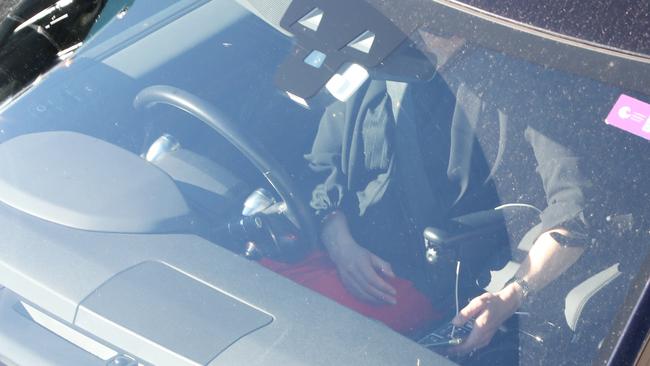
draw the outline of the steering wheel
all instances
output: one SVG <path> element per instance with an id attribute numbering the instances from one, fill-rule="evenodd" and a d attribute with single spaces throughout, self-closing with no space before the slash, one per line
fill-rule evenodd
<path id="1" fill-rule="evenodd" d="M 303 202 L 294 194 L 297 192 L 287 174 L 282 167 L 260 144 L 256 144 L 240 133 L 236 125 L 232 122 L 210 103 L 186 91 L 171 86 L 158 85 L 145 88 L 136 95 L 134 102 L 134 108 L 150 108 L 158 104 L 166 104 L 184 111 L 198 119 L 221 135 L 246 157 L 265 178 L 274 189 L 287 206 L 289 216 L 294 219 L 303 239 L 301 245 L 297 250 L 302 251 L 317 245 L 317 234 L 309 211 Z"/>

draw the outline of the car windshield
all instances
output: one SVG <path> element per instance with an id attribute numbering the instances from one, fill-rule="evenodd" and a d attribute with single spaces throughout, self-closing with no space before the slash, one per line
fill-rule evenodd
<path id="1" fill-rule="evenodd" d="M 154 351 L 136 347 L 130 337 L 108 337 L 89 329 L 91 322 L 78 322 L 100 284 L 143 263 L 161 263 L 219 289 L 218 281 L 201 277 L 199 268 L 238 268 L 238 280 L 221 281 L 231 288 L 261 283 L 275 294 L 235 296 L 273 318 L 270 324 L 295 321 L 313 332 L 284 351 L 299 359 L 306 344 L 338 344 L 320 323 L 344 333 L 353 324 L 361 324 L 346 364 L 363 355 L 367 344 L 398 354 L 417 352 L 417 359 L 464 364 L 526 365 L 591 364 L 608 358 L 648 278 L 650 146 L 650 57 L 625 51 L 525 27 L 455 2 L 314 1 L 204 0 L 117 1 L 96 1 L 82 9 L 73 1 L 59 1 L 23 17 L 15 16 L 0 29 L 2 50 L 0 100 L 0 285 L 40 311 L 66 321 L 64 307 L 44 300 L 63 286 L 73 289 L 63 295 L 75 310 L 71 323 L 99 341 L 146 364 L 158 364 Z M 274 296 L 299 305 L 308 316 L 287 320 L 263 303 Z M 76 17 L 75 34 L 66 38 L 47 31 Z M 235 255 L 192 253 L 196 239 Z M 262 356 L 284 339 L 263 340 L 251 352 Z M 179 355 L 197 362 L 198 356 L 177 342 Z M 63 276 L 67 267 L 76 267 L 79 278 Z M 338 358 L 328 346 L 323 365 Z M 169 245 L 162 242 L 177 235 L 188 235 Z M 31 256 L 28 249 L 57 256 Z M 282 292 L 295 287 L 308 288 L 306 292 Z M 139 293 L 136 280 L 129 291 Z"/>

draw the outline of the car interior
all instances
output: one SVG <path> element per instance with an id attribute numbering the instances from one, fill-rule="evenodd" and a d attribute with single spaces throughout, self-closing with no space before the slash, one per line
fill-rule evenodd
<path id="1" fill-rule="evenodd" d="M 43 339 L 50 349 L 62 350 L 68 347 L 41 334 L 42 327 L 65 338 L 86 339 L 83 347 L 108 360 L 135 347 L 152 364 L 203 364 L 241 361 L 246 353 L 261 355 L 256 364 L 301 364 L 289 355 L 302 345 L 300 337 L 291 335 L 266 355 L 262 343 L 281 338 L 294 327 L 316 339 L 329 339 L 303 352 L 313 356 L 320 346 L 333 352 L 316 363 L 329 364 L 336 360 L 336 347 L 359 344 L 371 334 L 373 356 L 357 364 L 370 364 L 381 359 L 443 362 L 426 348 L 440 352 L 439 343 L 449 342 L 445 322 L 403 337 L 285 279 L 255 263 L 262 256 L 292 261 L 318 242 L 317 231 L 307 200 L 315 182 L 303 157 L 310 149 L 324 109 L 319 106 L 310 109 L 299 106 L 277 87 L 275 71 L 292 49 L 292 40 L 236 2 L 164 1 L 152 18 L 138 17 L 137 1 L 132 15 L 97 32 L 75 59 L 57 69 L 2 111 L 0 118 L 0 220 L 17 228 L 1 235 L 0 282 L 17 296 L 3 296 L 0 318 L 7 321 L 0 340 L 9 342 L 20 326 L 25 337 Z M 474 263 L 477 253 L 496 252 L 495 260 L 484 268 L 464 267 L 454 297 L 464 299 L 479 290 L 495 291 L 507 284 L 540 232 L 539 215 L 545 204 L 539 192 L 498 193 L 499 204 L 491 210 L 462 214 L 443 227 L 430 227 L 422 233 L 422 250 L 433 265 Z M 631 283 L 637 262 L 623 265 L 624 252 L 591 269 L 587 257 L 579 264 L 588 272 L 567 274 L 557 310 L 550 319 L 538 319 L 532 313 L 516 315 L 503 329 L 530 351 L 522 357 L 551 357 L 556 344 L 577 354 L 582 346 L 595 357 L 607 334 L 593 338 L 593 319 L 613 319 L 617 306 L 601 306 Z M 461 74 L 469 86 L 476 60 L 491 53 L 472 52 L 467 43 L 437 67 L 435 77 L 457 91 Z M 474 147 L 502 168 L 494 168 L 492 179 L 507 179 L 514 156 L 503 156 L 503 131 L 490 131 L 477 138 Z M 593 87 L 601 82 L 575 77 L 576 84 L 613 95 L 617 88 Z M 55 319 L 27 329 L 15 314 L 26 319 Z M 495 103 L 497 110 L 513 114 L 512 98 Z M 627 226 L 625 212 L 610 214 L 619 227 Z M 310 317 L 316 316 L 325 324 L 309 332 Z M 337 324 L 346 323 L 359 325 L 346 336 Z M 73 324 L 78 335 L 70 335 L 58 324 Z M 113 347 L 97 346 L 97 339 L 107 340 Z M 634 141 L 627 146 L 634 151 L 644 148 Z M 144 24 L 150 28 L 143 34 L 134 32 Z M 194 332 L 176 333 L 191 326 Z M 151 314 L 143 324 L 141 314 Z M 519 187 L 534 184 L 521 180 Z M 296 300 L 285 301 L 285 293 Z M 169 307 L 154 306 L 164 301 Z"/>

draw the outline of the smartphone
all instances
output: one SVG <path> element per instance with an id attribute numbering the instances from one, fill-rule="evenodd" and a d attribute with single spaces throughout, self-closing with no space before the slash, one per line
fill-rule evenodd
<path id="1" fill-rule="evenodd" d="M 452 346 L 461 344 L 470 333 L 473 327 L 473 321 L 469 321 L 461 326 L 454 327 L 452 323 L 448 322 L 436 329 L 419 340 L 418 343 L 427 348 L 433 349 L 435 348 Z"/>

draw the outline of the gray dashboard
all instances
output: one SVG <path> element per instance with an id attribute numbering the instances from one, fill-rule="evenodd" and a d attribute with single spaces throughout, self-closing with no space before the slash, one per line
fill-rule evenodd
<path id="1" fill-rule="evenodd" d="M 19 210 L 49 221 L 77 229 L 108 232 L 168 232 L 180 229 L 191 213 L 175 183 L 161 170 L 150 164 L 145 164 L 141 158 L 119 147 L 89 136 L 67 131 L 52 131 L 22 135 L 0 144 L 0 201 Z"/>
<path id="2" fill-rule="evenodd" d="M 0 230 L 0 275 L 1 283 L 22 302 L 38 309 L 48 316 L 122 354 L 130 355 L 144 364 L 169 365 L 418 365 L 442 365 L 450 362 L 376 322 L 365 318 L 212 242 L 190 233 L 154 231 L 150 233 L 122 231 L 112 220 L 98 220 L 91 229 L 71 221 L 61 222 L 45 215 L 37 215 L 12 201 L 5 194 L 0 205 L 0 224 L 6 229 Z M 124 182 L 120 192 L 128 196 L 131 185 L 141 180 L 115 160 L 102 165 L 103 173 Z M 48 338 L 59 338 L 52 332 L 23 327 L 21 333 L 35 332 L 22 347 L 32 353 L 45 352 L 37 344 L 48 344 Z M 92 152 L 94 143 L 102 149 L 119 149 L 104 142 L 90 143 L 85 137 L 75 136 L 76 143 L 86 142 L 85 148 Z M 108 155 L 132 164 L 151 165 L 133 154 L 137 161 L 125 158 L 126 150 Z M 62 156 L 48 160 L 46 154 L 40 154 L 54 168 L 75 158 Z M 16 306 L 13 302 L 3 301 L 0 317 L 8 317 Z M 62 178 L 49 181 L 48 189 L 56 189 L 57 185 L 74 184 Z M 82 364 L 101 364 L 98 359 L 86 356 L 75 358 Z M 170 195 L 170 202 L 179 199 L 173 186 L 159 191 Z M 186 206 L 180 202 L 176 211 L 163 211 L 178 216 L 184 215 Z M 17 182 L 8 178 L 15 169 L 8 169 L 1 172 L 4 182 Z M 173 182 L 166 174 L 149 171 L 150 176 Z M 161 222 L 155 212 L 141 222 Z M 64 358 L 48 357 L 50 364 L 65 364 Z M 78 180 L 94 185 L 94 180 L 87 176 Z M 95 171 L 92 165 L 83 165 L 87 174 Z M 148 214 L 135 207 L 138 217 Z M 132 204 L 147 202 L 134 197 Z M 112 226 L 102 226 L 104 222 L 113 222 Z M 7 333 L 0 329 L 0 338 Z M 5 143 L 5 150 L 13 145 Z M 35 141 L 23 136 L 22 140 Z"/>

